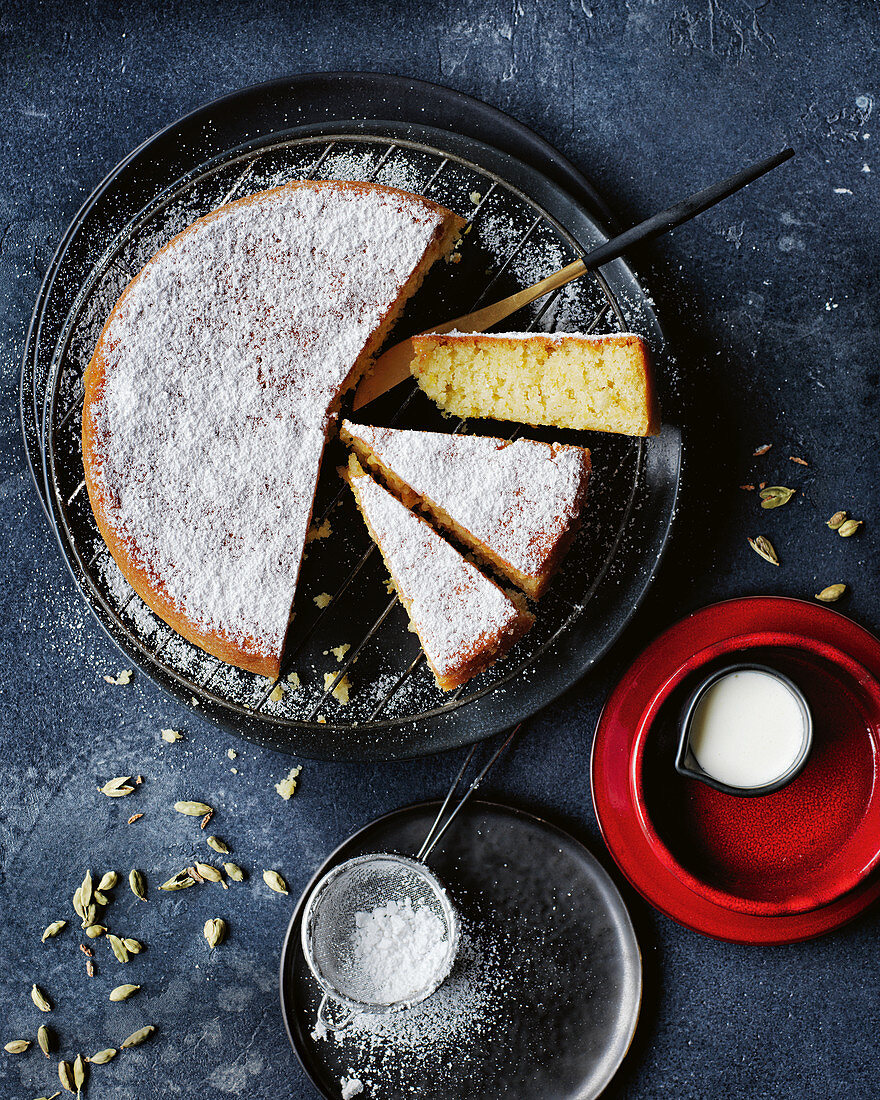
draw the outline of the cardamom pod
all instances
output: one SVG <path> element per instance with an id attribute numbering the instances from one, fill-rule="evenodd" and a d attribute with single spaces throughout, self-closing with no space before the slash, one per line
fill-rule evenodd
<path id="1" fill-rule="evenodd" d="M 275 870 L 264 870 L 262 874 L 263 879 L 267 886 L 275 892 L 287 895 L 289 891 L 286 883 L 282 876 Z"/>
<path id="2" fill-rule="evenodd" d="M 782 486 L 770 486 L 760 490 L 761 506 L 764 509 L 771 509 L 779 507 L 788 503 L 797 490 Z"/>
<path id="3" fill-rule="evenodd" d="M 81 888 L 78 886 L 73 895 L 72 902 L 74 910 L 80 918 L 84 917 L 85 910 L 82 904 L 81 897 Z"/>
<path id="4" fill-rule="evenodd" d="M 187 869 L 176 874 L 159 887 L 163 891 L 174 891 L 184 889 L 196 885 L 194 880 L 189 874 Z"/>
<path id="5" fill-rule="evenodd" d="M 228 877 L 235 882 L 243 882 L 245 878 L 245 873 L 239 866 L 231 862 L 224 862 L 223 867 Z"/>
<path id="6" fill-rule="evenodd" d="M 98 890 L 103 891 L 113 890 L 119 881 L 119 874 L 115 871 L 108 871 L 103 874 L 98 884 Z"/>
<path id="7" fill-rule="evenodd" d="M 80 900 L 84 908 L 87 908 L 91 902 L 93 897 L 93 881 L 91 871 L 87 870 L 86 874 L 80 887 Z"/>
<path id="8" fill-rule="evenodd" d="M 212 949 L 218 946 L 225 939 L 227 928 L 226 922 L 221 918 L 213 918 L 205 922 L 204 929 L 204 935 L 209 945 Z"/>
<path id="9" fill-rule="evenodd" d="M 206 814 L 213 812 L 211 807 L 201 802 L 193 801 L 179 801 L 174 804 L 174 809 L 178 812 L 187 816 L 200 817 Z"/>
<path id="10" fill-rule="evenodd" d="M 43 992 L 36 984 L 32 984 L 31 997 L 33 1002 L 40 1011 L 45 1012 L 51 1011 L 52 1006 L 46 995 Z"/>
<path id="11" fill-rule="evenodd" d="M 81 1091 L 85 1081 L 86 1074 L 85 1063 L 82 1055 L 78 1054 L 73 1064 L 73 1076 L 78 1096 Z"/>
<path id="12" fill-rule="evenodd" d="M 96 888 L 93 893 L 93 899 L 96 904 L 106 908 L 112 901 L 112 899 L 108 894 Z"/>
<path id="13" fill-rule="evenodd" d="M 128 963 L 130 956 L 121 938 L 113 934 L 107 933 L 107 939 L 115 956 L 120 963 Z"/>
<path id="14" fill-rule="evenodd" d="M 139 954 L 143 949 L 143 945 L 137 940 L 130 938 L 123 938 L 123 943 L 127 951 L 131 954 Z"/>
<path id="15" fill-rule="evenodd" d="M 764 559 L 775 566 L 779 566 L 780 562 L 773 546 L 765 536 L 761 535 L 754 538 L 749 538 L 748 542 L 755 552 Z"/>
<path id="16" fill-rule="evenodd" d="M 847 519 L 847 515 L 846 511 L 838 511 L 827 521 L 826 525 L 833 530 L 838 530 Z"/>
<path id="17" fill-rule="evenodd" d="M 60 1082 L 65 1090 L 71 1093 L 75 1093 L 76 1089 L 74 1081 L 72 1066 L 66 1061 L 61 1061 L 58 1065 L 58 1074 Z"/>
<path id="18" fill-rule="evenodd" d="M 196 862 L 193 867 L 199 875 L 205 880 L 213 882 L 220 882 L 222 879 L 222 874 L 217 868 L 212 865 L 201 862 Z"/>
<path id="19" fill-rule="evenodd" d="M 134 792 L 135 788 L 130 783 L 131 776 L 121 776 L 110 780 L 97 790 L 101 793 L 112 798 L 124 797 Z"/>
<path id="20" fill-rule="evenodd" d="M 93 1064 L 104 1065 L 117 1055 L 117 1048 L 108 1048 L 98 1052 L 87 1059 Z"/>
<path id="21" fill-rule="evenodd" d="M 37 1035 L 37 1041 L 41 1050 L 48 1059 L 52 1047 L 53 1046 L 52 1035 L 49 1030 L 45 1025 L 41 1025 L 38 1030 Z"/>
<path id="22" fill-rule="evenodd" d="M 16 1054 L 25 1053 L 31 1044 L 28 1040 L 19 1039 L 11 1041 L 5 1044 L 4 1049 L 7 1052 L 11 1054 Z"/>
<path id="23" fill-rule="evenodd" d="M 133 994 L 139 990 L 142 986 L 135 984 L 124 984 L 114 988 L 110 993 L 109 998 L 111 1002 L 118 1002 L 126 1000 Z"/>
<path id="24" fill-rule="evenodd" d="M 132 869 L 129 875 L 129 884 L 132 891 L 139 900 L 147 901 L 146 890 L 147 885 L 145 876 L 140 870 Z"/>
<path id="25" fill-rule="evenodd" d="M 835 602 L 843 595 L 846 590 L 846 585 L 842 583 L 836 583 L 826 587 L 820 592 L 815 594 L 815 598 L 823 602 Z"/>
<path id="26" fill-rule="evenodd" d="M 152 1036 L 156 1029 L 154 1025 L 147 1025 L 127 1037 L 121 1044 L 121 1049 L 127 1049 L 139 1045 Z"/>
<path id="27" fill-rule="evenodd" d="M 107 927 L 99 924 L 93 924 L 85 929 L 85 934 L 91 939 L 96 938 L 107 932 Z"/>
<path id="28" fill-rule="evenodd" d="M 214 836 L 207 837 L 207 845 L 220 854 L 229 854 L 230 850 L 227 844 L 221 839 Z"/>
<path id="29" fill-rule="evenodd" d="M 59 920 L 53 922 L 47 926 L 43 933 L 41 939 L 44 943 L 48 938 L 55 937 L 67 924 L 67 920 Z"/>
<path id="30" fill-rule="evenodd" d="M 83 917 L 81 927 L 84 929 L 95 923 L 97 915 L 97 906 L 93 903 L 91 903 L 84 908 Z"/>
<path id="31" fill-rule="evenodd" d="M 863 521 L 848 519 L 839 527 L 838 532 L 839 536 L 845 538 L 850 537 L 856 533 L 859 527 L 863 525 Z"/>

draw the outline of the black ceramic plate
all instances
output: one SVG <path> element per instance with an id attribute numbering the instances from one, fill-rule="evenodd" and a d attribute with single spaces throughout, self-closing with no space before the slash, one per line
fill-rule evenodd
<path id="1" fill-rule="evenodd" d="M 325 103 L 323 122 L 294 105 L 309 100 L 309 84 L 303 79 L 247 90 L 191 116 L 159 135 L 119 167 L 80 214 L 44 291 L 32 335 L 37 345 L 30 371 L 36 405 L 43 390 L 41 457 L 47 503 L 68 565 L 97 617 L 113 639 L 146 673 L 185 700 L 195 699 L 205 713 L 262 743 L 307 756 L 356 759 L 403 757 L 457 746 L 489 735 L 533 713 L 567 688 L 604 653 L 634 613 L 657 568 L 674 510 L 682 445 L 661 330 L 645 293 L 622 260 L 605 266 L 601 277 L 580 280 L 511 319 L 511 327 L 576 331 L 633 329 L 646 335 L 656 350 L 666 424 L 660 437 L 647 441 L 589 433 L 564 437 L 590 446 L 594 457 L 591 499 L 583 531 L 539 610 L 537 625 L 509 657 L 450 697 L 437 690 L 399 606 L 379 621 L 388 599 L 378 555 L 352 572 L 371 544 L 346 494 L 341 495 L 333 468 L 341 455 L 330 448 L 315 513 L 329 515 L 334 535 L 313 546 L 297 594 L 294 668 L 304 688 L 271 699 L 272 683 L 218 662 L 179 637 L 147 609 L 119 574 L 97 531 L 83 487 L 79 432 L 83 372 L 101 325 L 129 277 L 177 230 L 224 201 L 294 178 L 367 178 L 427 194 L 472 219 L 460 262 L 433 271 L 398 329 L 414 331 L 535 282 L 604 238 L 583 185 L 522 128 L 511 122 L 503 142 L 519 139 L 522 156 L 544 164 L 577 192 L 577 199 L 541 170 L 463 134 L 414 123 L 350 118 L 352 97 L 369 88 L 369 78 L 316 78 L 315 95 Z M 461 97 L 422 85 L 372 78 L 420 99 L 421 113 L 449 125 L 463 120 Z M 349 643 L 353 701 L 346 707 L 324 697 L 324 672 L 346 669 L 328 651 Z M 428 400 L 417 394 L 399 425 L 442 428 L 444 423 Z M 345 596 L 319 617 L 313 597 L 345 587 Z M 380 422 L 391 417 L 402 399 L 399 393 L 368 410 Z M 504 434 L 512 426 L 471 422 L 466 430 Z M 539 437 L 560 438 L 560 432 L 529 432 Z M 488 130 L 497 113 L 490 111 L 481 125 Z"/>
<path id="2" fill-rule="evenodd" d="M 359 1030 L 340 1041 L 312 1039 L 319 991 L 304 962 L 300 945 L 300 916 L 308 888 L 297 906 L 283 946 L 280 975 L 282 1012 L 293 1048 L 321 1096 L 339 1100 L 342 1078 L 358 1077 L 369 1100 L 390 1100 L 417 1095 L 424 1100 L 494 1100 L 499 1097 L 584 1100 L 598 1096 L 616 1072 L 631 1043 L 638 1017 L 642 984 L 640 953 L 630 919 L 617 889 L 589 851 L 562 830 L 528 813 L 488 802 L 472 802 L 431 857 L 431 866 L 447 887 L 465 928 L 459 960 L 445 986 L 422 1006 L 403 1013 L 393 1028 L 407 1039 L 395 1049 Z M 440 804 L 432 802 L 401 809 L 370 824 L 335 851 L 317 873 L 315 880 L 336 864 L 362 853 L 388 851 L 410 854 L 418 849 Z M 437 1020 L 448 1020 L 464 1002 L 470 1009 L 439 1043 L 429 1035 Z M 499 944 L 493 957 L 489 943 Z"/>

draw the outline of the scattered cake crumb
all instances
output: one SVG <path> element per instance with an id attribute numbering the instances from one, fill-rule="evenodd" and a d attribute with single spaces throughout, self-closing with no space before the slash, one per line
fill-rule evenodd
<path id="1" fill-rule="evenodd" d="M 103 678 L 107 683 L 115 685 L 126 685 L 130 683 L 132 678 L 133 672 L 130 668 L 119 672 L 115 678 L 106 674 Z"/>
<path id="2" fill-rule="evenodd" d="M 326 717 L 322 715 L 318 715 L 317 718 L 317 723 L 320 724 L 326 724 Z"/>
<path id="3" fill-rule="evenodd" d="M 287 675 L 287 680 L 294 690 L 298 689 L 302 686 L 300 677 L 297 672 L 292 672 Z"/>
<path id="4" fill-rule="evenodd" d="M 319 609 L 323 609 L 328 606 L 332 598 L 328 593 L 322 593 L 313 598 L 314 602 Z"/>
<path id="5" fill-rule="evenodd" d="M 227 751 L 227 756 L 231 761 L 237 758 L 238 754 L 236 750 L 230 747 Z"/>
<path id="6" fill-rule="evenodd" d="M 346 674 L 333 689 L 332 695 L 340 704 L 345 705 L 349 702 L 351 684 Z M 335 679 L 337 674 L 330 672 L 324 674 L 324 688 L 325 692 L 329 690 Z"/>
<path id="7" fill-rule="evenodd" d="M 235 775 L 239 774 L 238 773 L 238 769 L 234 767 L 230 768 L 230 772 Z"/>
<path id="8" fill-rule="evenodd" d="M 333 648 L 329 651 L 336 657 L 338 663 L 341 663 L 346 654 L 350 649 L 352 645 L 345 643 Z"/>
<path id="9" fill-rule="evenodd" d="M 340 1078 L 341 1094 L 342 1100 L 350 1100 L 364 1092 L 364 1085 L 357 1077 L 344 1077 Z"/>
<path id="10" fill-rule="evenodd" d="M 482 199 L 482 195 L 476 191 L 470 193 L 469 197 L 471 201 L 474 205 L 478 205 Z"/>
<path id="11" fill-rule="evenodd" d="M 389 578 L 384 581 L 383 584 L 389 594 L 393 595 L 395 592 L 393 581 Z"/>
<path id="12" fill-rule="evenodd" d="M 318 526 L 312 525 L 309 530 L 306 537 L 306 545 L 312 541 L 325 539 L 330 536 L 332 532 L 330 521 L 326 519 Z"/>
<path id="13" fill-rule="evenodd" d="M 302 766 L 294 766 L 282 780 L 275 784 L 275 788 L 278 794 L 285 800 L 290 800 L 296 790 L 298 777 L 302 770 Z"/>
<path id="14" fill-rule="evenodd" d="M 273 702 L 280 702 L 284 696 L 284 689 L 280 684 L 276 684 L 269 696 L 269 700 Z"/>
<path id="15" fill-rule="evenodd" d="M 184 739 L 183 735 L 180 731 L 172 729 L 161 729 L 161 738 L 168 743 L 174 743 Z"/>

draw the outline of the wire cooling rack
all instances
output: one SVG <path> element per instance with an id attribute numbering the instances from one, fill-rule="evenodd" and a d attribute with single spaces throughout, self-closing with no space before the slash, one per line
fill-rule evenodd
<path id="1" fill-rule="evenodd" d="M 196 218 L 225 202 L 293 180 L 346 179 L 373 181 L 420 193 L 456 211 L 469 221 L 458 263 L 435 266 L 400 322 L 393 339 L 505 296 L 551 273 L 603 239 L 600 229 L 571 201 L 552 212 L 504 172 L 442 146 L 438 132 L 386 125 L 371 133 L 302 134 L 230 151 L 169 184 L 102 247 L 85 279 L 70 293 L 71 305 L 48 370 L 41 430 L 48 502 L 65 557 L 93 610 L 114 639 L 155 679 L 243 732 L 279 747 L 319 755 L 403 755 L 459 743 L 493 732 L 476 709 L 463 726 L 459 718 L 480 701 L 512 694 L 528 700 L 518 713 L 537 709 L 548 695 L 541 664 L 566 645 L 582 652 L 572 667 L 586 668 L 609 642 L 606 630 L 591 642 L 589 618 L 597 596 L 622 583 L 613 569 L 639 522 L 656 523 L 649 482 L 658 477 L 677 481 L 678 439 L 638 440 L 595 433 L 562 433 L 513 425 L 445 420 L 414 385 L 402 386 L 364 411 L 363 420 L 406 427 L 563 440 L 591 447 L 594 471 L 584 525 L 551 589 L 538 606 L 536 625 L 507 658 L 450 695 L 437 689 L 401 606 L 386 586 L 387 573 L 334 467 L 345 459 L 339 444 L 330 444 L 325 460 L 281 678 L 276 683 L 224 664 L 177 635 L 140 600 L 119 572 L 97 529 L 84 487 L 80 433 L 84 372 L 104 322 L 128 281 L 163 244 Z M 619 261 L 530 305 L 504 326 L 512 330 L 600 332 L 630 330 L 645 333 L 663 364 L 662 339 L 649 300 Z M 617 608 L 618 630 L 636 606 Z M 348 704 L 337 698 L 348 687 Z M 668 525 L 671 506 L 660 517 Z"/>

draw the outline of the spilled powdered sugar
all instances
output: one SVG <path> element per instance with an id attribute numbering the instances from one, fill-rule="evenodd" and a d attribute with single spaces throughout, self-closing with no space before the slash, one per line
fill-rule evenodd
<path id="1" fill-rule="evenodd" d="M 369 526 L 376 538 L 428 658 L 441 675 L 454 671 L 468 658 L 494 646 L 517 625 L 520 613 L 508 596 L 422 520 L 370 477 L 363 476 L 353 480 L 356 496 Z"/>
<path id="2" fill-rule="evenodd" d="M 262 655 L 281 652 L 323 451 L 329 409 L 372 334 L 424 254 L 442 220 L 442 212 L 425 201 L 379 190 L 350 190 L 329 185 L 285 188 L 260 200 L 224 207 L 186 232 L 145 268 L 120 304 L 99 346 L 106 360 L 106 382 L 88 413 L 95 428 L 96 480 L 106 500 L 108 518 L 135 562 L 191 622 Z"/>
<path id="3" fill-rule="evenodd" d="M 425 497 L 521 573 L 538 575 L 578 518 L 585 499 L 590 466 L 587 454 L 582 448 L 521 439 L 511 443 L 497 438 L 368 427 L 345 422 L 342 427 L 371 450 L 379 462 L 400 478 L 420 497 Z"/>

